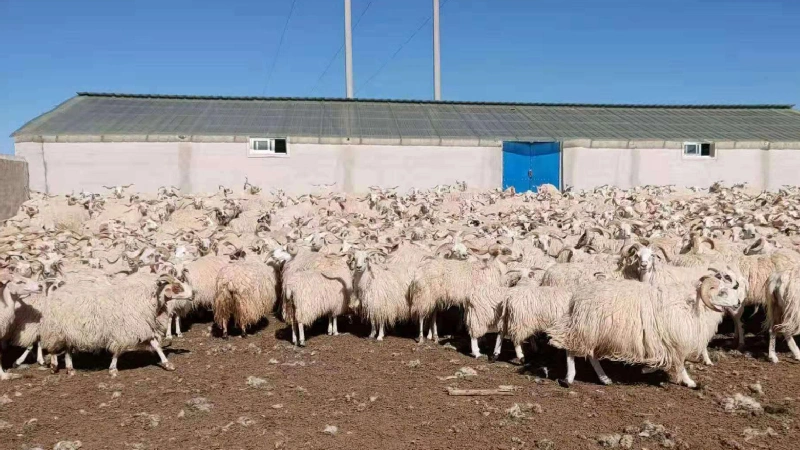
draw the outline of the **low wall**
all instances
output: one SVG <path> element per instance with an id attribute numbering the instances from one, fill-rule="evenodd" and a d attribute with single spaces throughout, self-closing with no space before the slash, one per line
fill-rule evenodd
<path id="1" fill-rule="evenodd" d="M 571 186 L 577 189 L 587 189 L 606 184 L 626 188 L 644 185 L 676 185 L 682 187 L 707 187 L 717 181 L 722 181 L 727 184 L 747 182 L 751 186 L 758 189 L 776 190 L 786 184 L 795 185 L 800 184 L 797 175 L 800 171 L 800 149 L 737 149 L 717 148 L 715 158 L 696 158 L 684 157 L 682 148 L 619 148 L 565 147 L 563 151 L 563 170 L 564 186 Z"/>
<path id="2" fill-rule="evenodd" d="M 350 192 L 365 192 L 372 185 L 397 186 L 404 191 L 413 187 L 422 189 L 463 180 L 473 188 L 490 189 L 501 186 L 502 175 L 502 153 L 499 146 L 443 146 L 315 144 L 289 143 L 289 157 L 249 157 L 247 142 L 16 142 L 16 155 L 23 157 L 29 162 L 31 188 L 54 194 L 63 194 L 84 190 L 103 193 L 103 186 L 135 183 L 134 191 L 153 192 L 160 186 L 174 185 L 186 192 L 217 192 L 219 184 L 235 188 L 242 186 L 246 178 L 264 189 L 280 188 L 289 193 L 313 192 L 315 185 L 335 183 L 335 190 Z"/>
<path id="3" fill-rule="evenodd" d="M 17 158 L 8 156 L 0 155 L 0 220 L 5 220 L 15 215 L 21 204 L 29 198 L 29 192 L 28 165 L 24 160 Z"/>

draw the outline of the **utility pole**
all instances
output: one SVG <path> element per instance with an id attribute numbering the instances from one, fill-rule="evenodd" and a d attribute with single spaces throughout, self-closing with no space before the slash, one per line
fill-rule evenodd
<path id="1" fill-rule="evenodd" d="M 433 0 L 433 40 L 434 72 L 434 100 L 439 101 L 441 100 L 441 83 L 440 60 L 440 44 L 439 21 L 439 0 Z"/>
<path id="2" fill-rule="evenodd" d="M 353 90 L 352 43 L 351 9 L 351 0 L 344 0 L 345 14 L 345 59 L 346 81 L 346 98 L 353 98 L 354 93 Z"/>

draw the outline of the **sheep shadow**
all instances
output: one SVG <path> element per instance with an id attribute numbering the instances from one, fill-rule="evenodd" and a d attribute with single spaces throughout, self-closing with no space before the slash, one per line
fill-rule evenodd
<path id="1" fill-rule="evenodd" d="M 517 373 L 555 381 L 566 378 L 566 353 L 562 350 L 547 345 L 547 336 L 536 336 L 538 351 L 534 353 L 528 345 L 524 345 L 525 359 L 525 364 L 511 363 L 518 366 Z M 663 371 L 658 371 L 646 374 L 642 372 L 642 366 L 628 364 L 606 360 L 601 360 L 601 364 L 606 374 L 613 380 L 614 384 L 627 385 L 646 385 L 656 387 L 660 387 L 669 382 L 669 374 Z M 588 360 L 584 358 L 575 358 L 576 374 L 575 381 L 593 385 L 602 386 Z M 498 361 L 514 361 L 516 357 L 513 347 L 507 339 L 503 344 Z M 496 334 L 490 335 L 492 344 Z"/>
<path id="2" fill-rule="evenodd" d="M 132 351 L 123 353 L 119 358 L 117 367 L 120 372 L 127 370 L 138 369 L 158 365 L 159 359 L 155 352 L 143 349 L 138 349 Z M 73 365 L 76 371 L 94 372 L 107 371 L 111 363 L 112 355 L 104 352 L 99 354 L 89 353 L 77 353 L 73 354 Z M 191 352 L 185 349 L 175 349 L 163 346 L 163 350 L 168 359 L 173 355 L 180 355 Z M 60 370 L 64 369 L 63 359 L 60 358 L 59 365 Z"/>

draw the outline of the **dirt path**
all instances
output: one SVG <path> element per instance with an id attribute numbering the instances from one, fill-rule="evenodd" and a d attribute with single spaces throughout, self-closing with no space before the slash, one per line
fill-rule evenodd
<path id="1" fill-rule="evenodd" d="M 578 364 L 578 382 L 570 389 L 560 388 L 554 379 L 563 375 L 563 357 L 552 349 L 539 356 L 536 367 L 524 370 L 505 362 L 491 364 L 465 355 L 467 341 L 454 341 L 455 347 L 416 343 L 408 337 L 389 337 L 381 344 L 352 334 L 329 338 L 315 329 L 306 349 L 295 349 L 282 339 L 284 325 L 275 321 L 252 337 L 224 340 L 210 336 L 208 324 L 198 323 L 167 350 L 178 371 L 167 372 L 154 365 L 157 357 L 144 352 L 121 357 L 119 377 L 110 379 L 105 369 L 110 357 L 85 355 L 76 358 L 77 376 L 70 377 L 34 366 L 13 370 L 24 377 L 0 383 L 0 448 L 7 449 L 53 448 L 58 441 L 81 441 L 83 449 L 260 449 L 264 448 L 431 449 L 592 449 L 605 445 L 619 448 L 768 449 L 797 449 L 800 436 L 795 419 L 800 401 L 800 367 L 783 354 L 781 364 L 771 365 L 758 353 L 755 358 L 735 352 L 713 351 L 718 365 L 709 368 L 693 365 L 689 372 L 704 388 L 697 391 L 665 383 L 663 374 L 641 375 L 638 369 L 603 362 L 616 384 L 608 387 L 598 385 L 589 366 Z M 519 387 L 511 397 L 454 397 L 447 394 L 446 387 L 495 388 L 503 384 Z M 739 393 L 755 399 L 766 411 L 745 412 L 742 404 L 729 404 L 737 411 L 725 411 L 725 399 Z M 477 375 L 448 379 L 464 367 L 473 369 Z M 17 355 L 11 352 L 5 357 L 6 368 Z M 509 360 L 514 354 L 506 347 L 503 357 Z M 766 348 L 756 337 L 754 347 Z"/>

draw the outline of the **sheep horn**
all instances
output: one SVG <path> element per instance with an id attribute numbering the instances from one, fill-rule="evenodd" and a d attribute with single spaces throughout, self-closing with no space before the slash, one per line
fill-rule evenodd
<path id="1" fill-rule="evenodd" d="M 717 312 L 724 312 L 721 310 L 711 303 L 711 295 L 710 290 L 714 287 L 718 287 L 719 283 L 714 277 L 706 276 L 701 279 L 701 284 L 699 288 L 699 295 L 701 300 L 706 307 L 711 310 Z"/>

